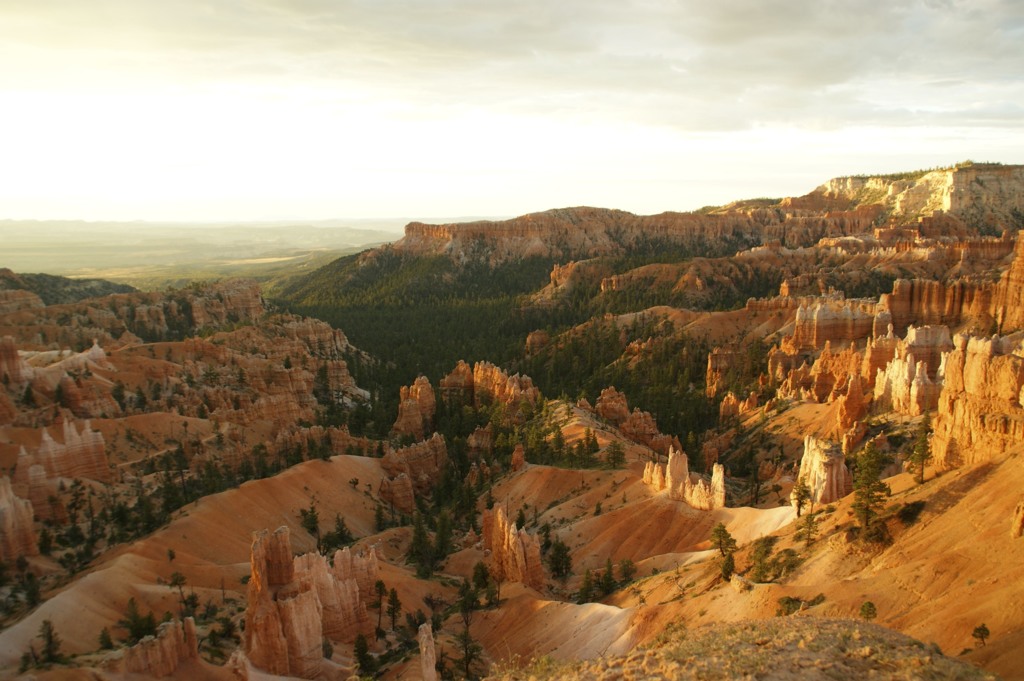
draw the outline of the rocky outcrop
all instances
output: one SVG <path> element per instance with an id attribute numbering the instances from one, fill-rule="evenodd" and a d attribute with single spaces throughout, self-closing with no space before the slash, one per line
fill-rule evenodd
<path id="1" fill-rule="evenodd" d="M 463 360 L 459 360 L 453 370 L 439 381 L 438 390 L 442 399 L 448 404 L 470 405 L 474 404 L 474 384 L 472 367 Z"/>
<path id="2" fill-rule="evenodd" d="M 758 407 L 758 397 L 756 392 L 751 392 L 745 400 L 739 400 L 734 393 L 730 391 L 725 396 L 719 406 L 720 415 L 720 419 L 741 416 L 752 411 Z"/>
<path id="3" fill-rule="evenodd" d="M 15 339 L 10 336 L 3 336 L 0 340 L 0 380 L 4 385 L 21 386 L 31 378 L 31 370 L 19 354 Z"/>
<path id="4" fill-rule="evenodd" d="M 80 432 L 73 420 L 65 420 L 60 424 L 63 442 L 56 441 L 46 428 L 42 429 L 40 445 L 31 452 L 24 447 L 20 448 L 12 480 L 14 488 L 19 495 L 31 501 L 36 517 L 42 520 L 54 519 L 55 506 L 48 499 L 57 495 L 61 480 L 84 478 L 105 482 L 112 480 L 102 434 L 92 429 L 89 421 L 85 421 Z"/>
<path id="5" fill-rule="evenodd" d="M 18 415 L 18 410 L 14 404 L 5 392 L 0 391 L 0 427 L 12 424 L 16 419 Z"/>
<path id="6" fill-rule="evenodd" d="M 997 324 L 1000 333 L 1010 333 L 1024 329 L 1024 239 L 1018 236 L 1012 263 L 995 287 L 991 303 L 991 313 Z"/>
<path id="7" fill-rule="evenodd" d="M 977 163 L 964 163 L 952 167 L 925 172 L 916 177 L 841 177 L 830 180 L 806 196 L 782 201 L 787 206 L 814 206 L 825 209 L 869 202 L 883 206 L 895 215 L 909 218 L 929 216 L 938 211 L 977 222 L 986 217 L 1009 224 L 1010 210 L 1024 208 L 1024 169 L 1020 166 Z"/>
<path id="8" fill-rule="evenodd" d="M 709 438 L 705 440 L 701 447 L 701 456 L 703 457 L 705 470 L 711 468 L 713 464 L 717 463 L 721 455 L 728 449 L 736 435 L 736 429 L 731 429 Z"/>
<path id="9" fill-rule="evenodd" d="M 837 426 L 836 430 L 840 433 L 844 433 L 848 431 L 867 414 L 867 401 L 862 390 L 862 382 L 859 376 L 853 375 L 849 380 L 846 393 L 838 398 Z"/>
<path id="10" fill-rule="evenodd" d="M 917 362 L 913 354 L 908 354 L 904 360 L 896 356 L 884 370 L 879 369 L 875 383 L 874 399 L 879 409 L 891 410 L 904 415 L 917 416 L 936 408 L 941 387 L 929 379 L 926 362 Z"/>
<path id="11" fill-rule="evenodd" d="M 420 655 L 421 673 L 422 681 L 437 681 L 436 660 L 436 654 L 432 628 L 430 623 L 424 623 L 419 626 L 417 637 Z"/>
<path id="12" fill-rule="evenodd" d="M 626 396 L 622 393 L 616 390 L 614 386 L 610 386 L 603 389 L 595 404 L 595 410 L 599 416 L 615 426 L 621 425 L 630 415 Z"/>
<path id="13" fill-rule="evenodd" d="M 40 444 L 31 455 L 23 448 L 19 455 L 15 478 L 16 483 L 28 482 L 23 476 L 29 467 L 36 465 L 42 466 L 48 478 L 86 478 L 101 481 L 109 481 L 111 477 L 109 466 L 105 452 L 105 442 L 102 434 L 92 429 L 90 421 L 85 421 L 80 432 L 72 419 L 61 422 L 62 443 L 55 440 L 46 428 L 42 429 Z"/>
<path id="14" fill-rule="evenodd" d="M 562 262 L 623 253 L 652 241 L 698 248 L 710 256 L 731 254 L 739 247 L 778 241 L 786 247 L 809 246 L 825 235 L 841 235 L 868 231 L 882 210 L 881 206 L 865 206 L 852 210 L 834 209 L 827 213 L 816 206 L 811 210 L 790 207 L 755 205 L 733 205 L 713 213 L 669 213 L 641 216 L 622 211 L 585 207 L 566 208 L 525 215 L 505 221 L 483 221 L 435 225 L 413 222 L 406 225 L 404 237 L 392 246 L 402 253 L 446 255 L 461 263 L 480 251 L 479 243 L 487 243 L 487 259 L 492 264 L 536 256 L 553 258 Z"/>
<path id="15" fill-rule="evenodd" d="M 295 557 L 294 579 L 299 592 L 311 591 L 315 593 L 321 607 L 321 618 L 322 636 L 336 641 L 345 640 L 354 640 L 357 634 L 366 629 L 368 621 L 365 604 L 360 597 L 361 591 L 357 580 L 353 577 L 344 578 L 336 568 L 332 568 L 327 562 L 327 558 L 317 553 L 309 553 Z"/>
<path id="16" fill-rule="evenodd" d="M 910 324 L 920 325 L 955 326 L 965 319 L 974 319 L 987 328 L 990 319 L 989 310 L 992 296 L 990 288 L 972 282 L 958 281 L 948 284 L 933 280 L 909 280 L 901 279 L 894 282 L 892 292 L 881 295 L 877 308 L 876 335 L 882 330 L 877 327 L 892 324 L 896 333 L 901 334 Z"/>
<path id="17" fill-rule="evenodd" d="M 415 500 L 415 493 L 411 478 L 406 473 L 401 473 L 393 478 L 386 477 L 381 481 L 379 492 L 381 499 L 403 513 L 411 513 L 416 509 Z"/>
<path id="18" fill-rule="evenodd" d="M 393 478 L 403 474 L 407 475 L 418 492 L 426 494 L 440 478 L 447 461 L 447 450 L 444 438 L 436 432 L 430 439 L 396 450 L 388 450 L 381 461 L 382 468 Z"/>
<path id="19" fill-rule="evenodd" d="M 724 468 L 721 464 L 713 463 L 710 483 L 701 476 L 688 472 L 688 458 L 684 452 L 672 448 L 665 466 L 651 461 L 646 464 L 643 474 L 643 481 L 655 491 L 667 490 L 669 498 L 681 501 L 698 510 L 711 510 L 725 507 L 725 495 Z"/>
<path id="20" fill-rule="evenodd" d="M 706 393 L 709 398 L 714 398 L 717 394 L 727 371 L 731 367 L 735 366 L 742 354 L 738 348 L 715 347 L 709 354 L 705 377 Z"/>
<path id="21" fill-rule="evenodd" d="M 1024 533 L 1024 499 L 1017 504 L 1011 523 L 1011 538 L 1020 538 Z"/>
<path id="22" fill-rule="evenodd" d="M 30 291 L 14 289 L 0 289 L 0 315 L 8 314 L 15 311 L 37 309 L 44 307 L 42 299 L 36 294 Z"/>
<path id="23" fill-rule="evenodd" d="M 477 362 L 471 369 L 466 362 L 460 360 L 452 372 L 439 381 L 438 391 L 443 399 L 449 404 L 468 405 L 478 408 L 498 403 L 506 406 L 506 418 L 517 423 L 525 410 L 531 407 L 541 399 L 540 393 L 528 376 L 510 375 L 489 362 Z"/>
<path id="24" fill-rule="evenodd" d="M 522 443 L 517 443 L 512 453 L 511 462 L 511 467 L 512 471 L 518 471 L 525 467 L 526 463 L 525 453 L 525 449 Z"/>
<path id="25" fill-rule="evenodd" d="M 942 365 L 943 383 L 933 424 L 932 451 L 936 465 L 947 468 L 987 461 L 1024 441 L 1024 413 L 1022 391 L 1024 384 L 1024 354 L 1017 343 L 1006 337 L 979 338 L 957 335 L 954 339 L 955 349 L 944 355 Z"/>
<path id="26" fill-rule="evenodd" d="M 392 430 L 397 435 L 411 436 L 418 441 L 423 439 L 426 433 L 433 429 L 436 404 L 434 393 L 429 380 L 424 376 L 419 376 L 411 386 L 403 386 L 400 390 L 400 396 L 398 416 Z"/>
<path id="27" fill-rule="evenodd" d="M 545 586 L 545 576 L 540 553 L 540 545 L 535 535 L 530 534 L 524 529 L 517 528 L 516 524 L 507 518 L 502 503 L 496 503 L 493 508 L 484 510 L 482 522 L 483 548 L 488 552 L 491 572 L 500 580 L 518 582 L 540 591 Z"/>
<path id="28" fill-rule="evenodd" d="M 802 480 L 811 490 L 811 504 L 826 504 L 831 503 L 851 493 L 852 489 L 852 477 L 845 463 L 845 459 L 840 448 L 832 443 L 807 434 L 804 440 L 804 450 L 799 469 L 798 480 Z M 794 505 L 796 497 L 792 497 Z"/>
<path id="29" fill-rule="evenodd" d="M 264 671 L 279 675 L 292 674 L 289 643 L 286 638 L 282 619 L 283 613 L 276 603 L 277 592 L 291 581 L 294 572 L 288 528 L 281 527 L 271 535 L 265 530 L 254 534 L 251 552 L 251 573 L 248 589 L 248 606 L 246 611 L 243 647 L 246 655 L 253 665 Z M 319 630 L 321 613 L 312 605 L 307 617 Z M 300 628 L 303 632 L 307 632 L 314 627 L 308 626 Z M 293 609 L 285 609 L 288 614 L 295 614 Z"/>
<path id="30" fill-rule="evenodd" d="M 511 376 L 496 366 L 488 362 L 477 362 L 474 366 L 473 373 L 474 389 L 473 402 L 477 408 L 495 403 L 503 404 L 515 410 L 528 405 L 536 404 L 540 397 L 540 392 L 533 384 L 529 377 L 516 374 Z"/>
<path id="31" fill-rule="evenodd" d="M 831 301 L 827 300 L 810 308 L 802 306 L 797 309 L 793 335 L 795 346 L 804 349 L 822 348 L 826 342 L 837 343 L 847 343 L 869 337 L 872 333 L 875 317 L 873 302 L 859 301 Z"/>
<path id="32" fill-rule="evenodd" d="M 19 556 L 33 556 L 39 554 L 38 541 L 33 522 L 33 511 L 31 501 L 17 497 L 12 488 L 10 478 L 3 475 L 0 479 L 0 560 L 12 565 Z"/>
<path id="33" fill-rule="evenodd" d="M 243 645 L 245 655 L 254 666 L 269 673 L 309 679 L 317 678 L 323 670 L 322 639 L 350 641 L 359 633 L 366 633 L 370 625 L 363 598 L 368 592 L 360 589 L 360 583 L 376 579 L 376 555 L 354 557 L 341 551 L 335 554 L 335 566 L 329 566 L 325 557 L 315 553 L 292 558 L 288 527 L 281 527 L 270 535 L 266 530 L 254 533 L 251 554 L 251 566 Z"/>
<path id="34" fill-rule="evenodd" d="M 150 678 L 162 678 L 172 675 L 184 661 L 198 659 L 198 641 L 195 624 L 192 617 L 188 617 L 183 620 L 176 620 L 163 623 L 158 627 L 156 636 L 147 636 L 133 646 L 125 649 L 122 657 L 121 672 L 128 674 L 137 674 Z"/>
<path id="35" fill-rule="evenodd" d="M 645 445 L 662 455 L 667 456 L 671 447 L 682 448 L 677 437 L 661 434 L 652 413 L 634 408 L 632 412 L 629 411 L 626 396 L 612 387 L 604 388 L 595 405 L 595 411 L 602 418 L 619 428 L 623 435 L 635 442 Z"/>

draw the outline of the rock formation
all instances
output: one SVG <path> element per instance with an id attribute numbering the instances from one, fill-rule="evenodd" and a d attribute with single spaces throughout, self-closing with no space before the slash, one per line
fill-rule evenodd
<path id="1" fill-rule="evenodd" d="M 698 510 L 711 510 L 725 507 L 725 494 L 724 467 L 716 462 L 712 467 L 712 474 L 710 483 L 701 476 L 688 471 L 688 458 L 684 452 L 672 448 L 665 466 L 651 461 L 646 464 L 643 474 L 643 479 L 646 484 L 656 491 L 668 490 L 669 498 L 681 501 Z"/>
<path id="2" fill-rule="evenodd" d="M 614 385 L 603 389 L 595 404 L 595 410 L 599 416 L 615 426 L 621 425 L 630 415 L 626 396 L 614 388 Z"/>
<path id="3" fill-rule="evenodd" d="M 42 429 L 40 445 L 31 454 L 24 447 L 20 448 L 12 482 L 18 493 L 31 501 L 36 516 L 42 519 L 50 519 L 52 510 L 47 498 L 56 493 L 60 479 L 86 478 L 104 482 L 109 481 L 111 477 L 102 434 L 92 429 L 89 421 L 85 421 L 80 433 L 72 420 L 64 420 L 62 426 L 63 443 L 56 441 L 46 428 Z"/>
<path id="4" fill-rule="evenodd" d="M 928 378 L 927 363 L 917 362 L 913 354 L 908 354 L 904 360 L 898 357 L 892 359 L 884 370 L 879 369 L 875 383 L 874 399 L 879 409 L 889 410 L 912 416 L 920 415 L 935 408 L 941 388 Z"/>
<path id="5" fill-rule="evenodd" d="M 404 513 L 412 513 L 416 510 L 415 499 L 415 493 L 411 478 L 405 473 L 399 473 L 396 477 L 392 478 L 385 477 L 381 482 L 379 492 L 381 499 L 390 504 L 396 509 Z"/>
<path id="6" fill-rule="evenodd" d="M 1018 502 L 1011 523 L 1011 538 L 1020 538 L 1024 533 L 1024 499 L 1023 501 Z"/>
<path id="7" fill-rule="evenodd" d="M 466 362 L 460 360 L 452 372 L 439 381 L 438 391 L 442 399 L 449 403 L 464 405 L 471 405 L 476 408 L 498 403 L 506 406 L 506 418 L 513 422 L 519 422 L 525 409 L 537 403 L 541 396 L 539 391 L 528 376 L 510 375 L 489 362 L 477 362 L 471 369 Z"/>
<path id="8" fill-rule="evenodd" d="M 715 347 L 709 354 L 705 380 L 707 397 L 713 398 L 717 395 L 720 384 L 730 366 L 734 366 L 741 354 L 740 350 L 736 348 Z"/>
<path id="9" fill-rule="evenodd" d="M 0 391 L 0 427 L 13 424 L 18 415 L 18 410 L 14 404 L 5 392 Z"/>
<path id="10" fill-rule="evenodd" d="M 954 339 L 955 349 L 944 355 L 942 365 L 943 383 L 933 424 L 932 451 L 936 465 L 947 468 L 985 461 L 1024 441 L 1024 409 L 1022 405 L 1022 389 L 1024 385 L 1024 359 L 1017 343 L 1006 337 L 979 338 L 957 335 Z"/>
<path id="11" fill-rule="evenodd" d="M 424 623 L 419 626 L 418 633 L 418 640 L 420 656 L 422 681 L 437 681 L 436 662 L 436 654 L 432 628 L 430 623 Z"/>
<path id="12" fill-rule="evenodd" d="M 734 393 L 730 391 L 725 396 L 719 406 L 720 419 L 741 416 L 756 409 L 758 405 L 758 397 L 756 392 L 751 392 L 745 400 L 739 400 Z"/>
<path id="13" fill-rule="evenodd" d="M 198 641 L 195 624 L 192 617 L 188 617 L 183 620 L 175 620 L 163 623 L 158 627 L 156 636 L 147 636 L 136 644 L 124 650 L 122 660 L 121 671 L 126 674 L 137 674 L 151 678 L 161 678 L 169 676 L 175 672 L 182 663 L 188 660 L 198 659 Z"/>
<path id="14" fill-rule="evenodd" d="M 511 469 L 514 471 L 519 471 L 526 465 L 525 450 L 522 443 L 517 443 L 513 451 L 511 461 Z"/>
<path id="15" fill-rule="evenodd" d="M 827 301 L 810 308 L 802 306 L 797 309 L 793 336 L 795 344 L 801 348 L 822 348 L 827 341 L 834 343 L 846 343 L 871 336 L 875 318 L 873 302 L 869 303 L 850 301 Z"/>
<path id="16" fill-rule="evenodd" d="M 0 290 L 0 315 L 8 314 L 15 311 L 37 309 L 44 307 L 42 299 L 36 294 L 30 291 L 14 289 Z"/>
<path id="17" fill-rule="evenodd" d="M 10 336 L 3 336 L 0 340 L 0 380 L 4 385 L 23 386 L 31 377 L 31 370 L 19 354 L 15 339 Z"/>
<path id="18" fill-rule="evenodd" d="M 1024 329 L 1024 239 L 1018 236 L 1013 261 L 996 286 L 992 297 L 991 306 L 992 317 L 997 321 L 999 333 L 1008 333 Z"/>
<path id="19" fill-rule="evenodd" d="M 0 479 L 0 560 L 12 565 L 19 556 L 33 556 L 39 554 L 38 542 L 33 522 L 33 512 L 32 505 L 29 501 L 16 496 L 11 486 L 10 478 L 3 475 Z"/>
<path id="20" fill-rule="evenodd" d="M 826 504 L 831 503 L 851 493 L 852 489 L 852 478 L 840 448 L 827 441 L 819 439 L 811 435 L 807 435 L 804 440 L 804 450 L 797 479 L 804 481 L 811 490 L 811 504 Z"/>
<path id="21" fill-rule="evenodd" d="M 860 376 L 854 374 L 849 380 L 846 393 L 838 398 L 837 432 L 844 433 L 848 431 L 867 414 L 867 402 L 863 393 Z"/>
<path id="22" fill-rule="evenodd" d="M 388 450 L 380 462 L 382 467 L 392 478 L 404 473 L 409 477 L 415 489 L 421 493 L 428 492 L 439 479 L 447 462 L 447 450 L 444 438 L 436 432 L 430 439 L 395 450 Z"/>
<path id="23" fill-rule="evenodd" d="M 624 435 L 635 442 L 645 445 L 662 455 L 667 456 L 672 447 L 682 449 L 678 438 L 661 434 L 652 413 L 634 408 L 632 412 L 629 411 L 626 396 L 612 387 L 604 388 L 595 405 L 595 411 L 602 418 L 619 428 Z"/>
<path id="24" fill-rule="evenodd" d="M 254 533 L 251 555 L 251 574 L 249 584 L 243 646 L 246 655 L 254 666 L 268 673 L 314 679 L 320 675 L 323 665 L 322 641 L 324 637 L 336 640 L 353 640 L 358 633 L 365 633 L 370 625 L 360 584 L 376 579 L 376 556 L 354 557 L 341 551 L 335 554 L 336 565 L 330 568 L 324 556 L 314 553 L 292 558 L 288 527 L 281 527 L 270 535 L 266 530 Z"/>
<path id="25" fill-rule="evenodd" d="M 398 416 L 392 429 L 395 434 L 412 436 L 417 442 L 425 437 L 425 433 L 433 429 L 436 404 L 434 393 L 429 381 L 425 376 L 419 376 L 411 386 L 403 386 L 400 390 L 400 398 Z"/>
<path id="26" fill-rule="evenodd" d="M 499 580 L 520 582 L 537 590 L 543 589 L 546 581 L 540 553 L 540 545 L 535 535 L 527 533 L 525 529 L 520 529 L 508 519 L 501 503 L 496 503 L 493 508 L 484 510 L 482 522 L 483 548 L 490 553 L 489 561 L 492 573 L 496 575 Z"/>

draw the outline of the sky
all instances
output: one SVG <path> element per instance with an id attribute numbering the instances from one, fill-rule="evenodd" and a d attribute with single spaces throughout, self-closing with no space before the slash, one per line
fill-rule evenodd
<path id="1" fill-rule="evenodd" d="M 0 0 L 0 218 L 118 220 L 266 220 L 365 217 L 509 216 L 564 206 L 592 205 L 648 214 L 765 196 L 801 195 L 833 176 L 945 166 L 964 160 L 1024 163 L 1024 3 L 1017 0 L 303 0 Z"/>

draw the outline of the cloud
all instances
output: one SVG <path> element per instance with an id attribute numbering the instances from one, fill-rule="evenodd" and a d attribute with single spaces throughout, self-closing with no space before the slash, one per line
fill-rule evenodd
<path id="1" fill-rule="evenodd" d="M 128 84 L 216 85 L 239 82 L 257 86 L 308 86 L 340 94 L 358 89 L 382 98 L 440 110 L 484 109 L 583 118 L 608 118 L 687 129 L 737 129 L 774 124 L 824 126 L 914 123 L 922 109 L 941 109 L 946 119 L 973 126 L 980 121 L 1013 124 L 1014 109 L 1004 104 L 1024 96 L 1024 50 L 1019 49 L 1024 10 L 1015 0 L 845 0 L 719 0 L 715 2 L 636 0 L 631 2 L 450 0 L 216 0 L 202 3 L 129 0 L 24 2 L 6 0 L 0 3 L 6 56 L 33 55 L 36 74 L 9 66 L 0 73 L 0 81 L 58 82 L 63 78 L 86 83 L 120 77 Z M 999 99 L 983 99 L 986 84 L 1000 91 Z M 939 81 L 943 88 L 919 87 Z"/>

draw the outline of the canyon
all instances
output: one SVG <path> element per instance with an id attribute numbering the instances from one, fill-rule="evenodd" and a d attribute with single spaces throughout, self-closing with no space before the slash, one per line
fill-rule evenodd
<path id="1" fill-rule="evenodd" d="M 678 627 L 766 626 L 782 637 L 814 623 L 873 648 L 910 645 L 928 653 L 911 663 L 926 671 L 957 666 L 939 651 L 1004 678 L 1017 678 L 1024 662 L 1024 617 L 1017 608 L 1024 571 L 1024 467 L 1024 167 L 969 163 L 896 176 L 834 178 L 801 197 L 748 200 L 695 212 L 640 216 L 607 208 L 563 208 L 506 220 L 436 225 L 412 222 L 400 241 L 345 258 L 331 294 L 353 288 L 368 302 L 335 315 L 283 294 L 273 300 L 252 280 L 225 280 L 160 291 L 76 292 L 55 303 L 28 289 L 29 276 L 3 271 L 0 306 L 0 560 L 7 566 L 1 591 L 0 674 L 13 676 L 49 621 L 70 657 L 56 674 L 182 678 L 443 678 L 520 672 L 535 659 L 595 672 L 598 659 L 651 659 Z M 429 327 L 406 328 L 370 314 L 408 293 L 407 307 L 448 305 Z M 864 466 L 869 450 L 882 454 L 873 525 L 862 524 Z M 412 346 L 434 339 L 460 350 L 462 358 L 409 366 Z M 466 337 L 476 325 L 517 333 L 490 358 Z M 525 293 L 473 297 L 527 271 L 544 275 Z M 724 529 L 734 539 L 729 572 L 715 540 Z M 128 610 L 154 625 L 131 641 Z M 454 289 L 460 271 L 480 272 L 477 288 Z M 360 290 L 359 271 L 392 276 Z M 982 622 L 992 631 L 984 646 L 971 633 Z M 795 648 L 772 652 L 773 661 L 796 659 Z M 698 636 L 702 664 L 715 645 Z M 925 642 L 909 645 L 886 628 Z"/>

